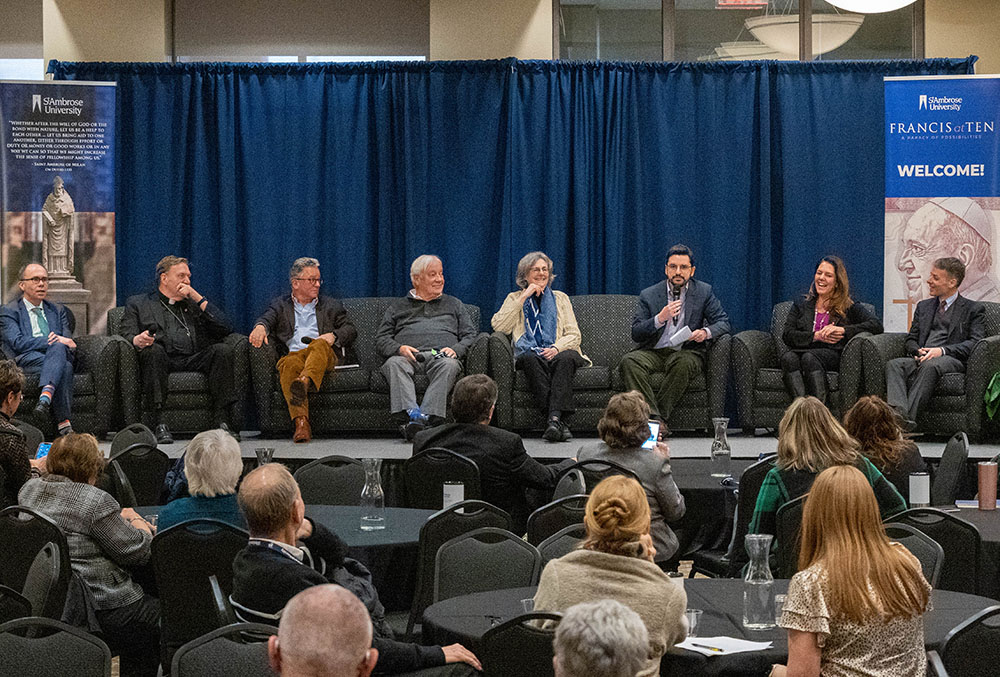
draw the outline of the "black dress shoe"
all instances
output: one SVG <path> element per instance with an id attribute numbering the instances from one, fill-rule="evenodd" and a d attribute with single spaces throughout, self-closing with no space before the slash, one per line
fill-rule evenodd
<path id="1" fill-rule="evenodd" d="M 172 444 L 174 441 L 172 436 L 166 424 L 164 423 L 160 423 L 155 428 L 154 434 L 157 444 Z"/>
<path id="2" fill-rule="evenodd" d="M 50 415 L 51 403 L 50 399 L 40 399 L 33 410 L 33 416 L 41 418 L 46 418 Z"/>
<path id="3" fill-rule="evenodd" d="M 228 424 L 224 422 L 220 422 L 218 425 L 218 429 L 222 430 L 227 433 L 234 438 L 237 442 L 241 442 L 241 438 L 238 432 L 231 429 Z"/>
<path id="4" fill-rule="evenodd" d="M 568 425 L 564 422 L 560 420 L 559 424 L 562 442 L 567 442 L 572 440 L 573 436 Z"/>

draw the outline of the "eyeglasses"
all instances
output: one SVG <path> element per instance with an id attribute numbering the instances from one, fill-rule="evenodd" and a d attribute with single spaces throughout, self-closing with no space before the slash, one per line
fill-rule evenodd
<path id="1" fill-rule="evenodd" d="M 29 278 L 21 278 L 20 281 L 25 282 L 31 282 L 37 284 L 46 284 L 50 281 L 48 277 L 36 277 Z"/>
<path id="2" fill-rule="evenodd" d="M 321 285 L 323 281 L 321 278 L 303 278 L 299 277 L 294 279 L 308 284 L 312 284 Z"/>
<path id="3" fill-rule="evenodd" d="M 688 264 L 667 264 L 667 269 L 670 270 L 683 272 L 691 269 L 693 267 Z"/>

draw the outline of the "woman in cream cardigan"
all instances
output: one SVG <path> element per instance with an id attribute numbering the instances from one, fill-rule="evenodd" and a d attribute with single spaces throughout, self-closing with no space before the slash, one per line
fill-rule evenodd
<path id="1" fill-rule="evenodd" d="M 686 636 L 687 628 L 684 615 L 687 600 L 683 588 L 671 582 L 667 575 L 653 561 L 655 552 L 650 535 L 650 511 L 645 492 L 636 480 L 623 476 L 612 476 L 600 482 L 592 491 L 586 505 L 584 519 L 587 535 L 580 548 L 548 563 L 542 573 L 535 599 L 535 610 L 561 612 L 576 604 L 604 599 L 613 599 L 629 607 L 642 618 L 649 635 L 648 659 L 638 676 L 659 675 L 660 658 Z"/>
<path id="2" fill-rule="evenodd" d="M 589 365 L 590 361 L 580 350 L 581 336 L 569 298 L 566 294 L 551 288 L 551 283 L 554 278 L 552 261 L 544 252 L 536 251 L 524 255 L 517 266 L 516 282 L 520 289 L 509 294 L 499 310 L 492 318 L 493 330 L 511 335 L 516 368 L 524 371 L 536 403 L 547 416 L 547 425 L 542 437 L 551 442 L 568 441 L 573 438 L 564 419 L 574 411 L 572 383 L 575 372 L 579 366 Z"/>

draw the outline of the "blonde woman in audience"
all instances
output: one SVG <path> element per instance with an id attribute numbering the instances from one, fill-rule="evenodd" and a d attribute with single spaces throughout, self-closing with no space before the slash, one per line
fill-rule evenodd
<path id="1" fill-rule="evenodd" d="M 789 657 L 787 666 L 775 666 L 771 676 L 802 675 L 840 677 L 924 675 L 926 667 L 923 616 L 928 607 L 930 588 L 915 557 L 898 543 L 890 543 L 882 525 L 877 502 L 866 477 L 855 467 L 841 465 L 824 470 L 816 479 L 804 507 L 798 572 L 791 581 L 779 625 L 788 630 Z"/>
<path id="2" fill-rule="evenodd" d="M 112 496 L 94 486 L 104 467 L 104 458 L 93 435 L 72 433 L 55 440 L 47 457 L 47 475 L 28 481 L 20 490 L 18 503 L 48 516 L 66 534 L 72 570 L 87 588 L 104 638 L 114 653 L 120 656 L 120 673 L 122 677 L 155 677 L 159 664 L 159 603 L 132 580 L 128 568 L 144 564 L 149 560 L 152 530 L 149 524 L 131 508 L 121 508 Z"/>
<path id="3" fill-rule="evenodd" d="M 655 551 L 650 534 L 650 511 L 645 492 L 636 480 L 622 476 L 614 476 L 601 481 L 592 491 L 586 505 L 584 520 L 587 535 L 580 548 L 548 563 L 543 571 L 535 599 L 535 609 L 561 612 L 579 603 L 610 599 L 618 601 L 635 611 L 645 623 L 649 638 L 647 658 L 638 676 L 658 675 L 661 656 L 687 635 L 684 617 L 686 597 L 683 589 L 671 582 L 667 575 L 654 563 Z"/>

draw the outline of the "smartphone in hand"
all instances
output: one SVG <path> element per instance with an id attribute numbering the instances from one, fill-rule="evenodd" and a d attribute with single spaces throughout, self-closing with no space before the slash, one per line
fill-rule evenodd
<path id="1" fill-rule="evenodd" d="M 658 440 L 660 427 L 659 421 L 653 420 L 649 420 L 648 423 L 650 431 L 650 436 L 642 445 L 643 448 L 648 449 L 653 449 L 656 445 Z"/>
<path id="2" fill-rule="evenodd" d="M 41 459 L 47 456 L 51 447 L 51 443 L 44 443 L 40 443 L 36 455 L 35 459 Z"/>

